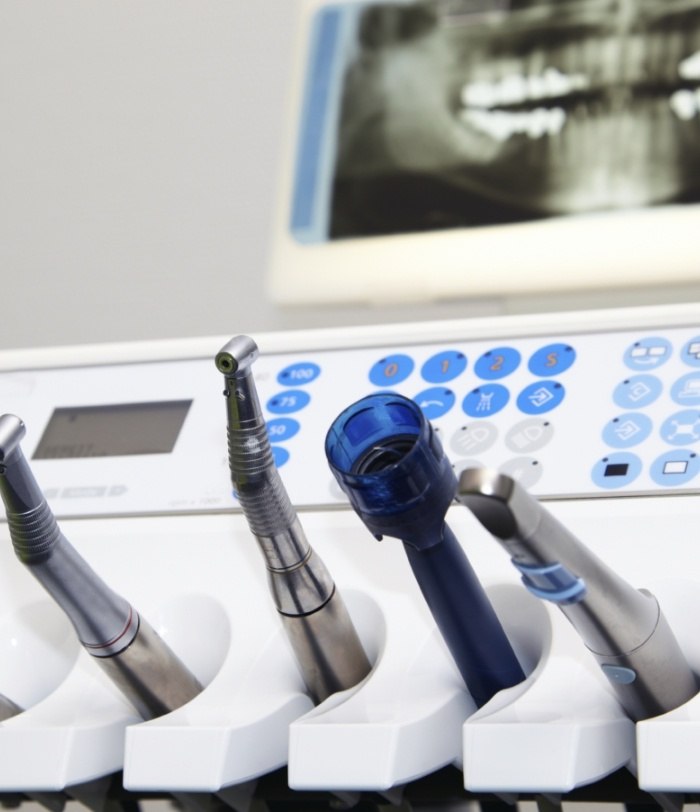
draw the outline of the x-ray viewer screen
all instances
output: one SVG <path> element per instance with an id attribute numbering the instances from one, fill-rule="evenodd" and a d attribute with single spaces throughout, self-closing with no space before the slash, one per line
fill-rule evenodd
<path id="1" fill-rule="evenodd" d="M 316 12 L 312 24 L 295 169 L 291 229 L 299 243 L 316 243 L 338 239 L 523 222 L 540 219 L 700 201 L 700 2 L 617 0 L 425 0 L 421 2 L 326 5 Z"/>

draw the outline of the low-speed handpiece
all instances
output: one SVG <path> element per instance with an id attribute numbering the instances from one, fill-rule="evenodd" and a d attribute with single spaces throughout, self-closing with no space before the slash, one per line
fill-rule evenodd
<path id="1" fill-rule="evenodd" d="M 230 340 L 215 357 L 216 367 L 225 376 L 230 470 L 234 490 L 265 560 L 272 597 L 299 664 L 307 688 L 314 701 L 320 702 L 331 694 L 354 686 L 368 674 L 371 667 L 342 598 L 323 562 L 309 544 L 276 468 L 251 369 L 259 351 L 255 342 L 247 336 L 237 336 Z"/>
<path id="2" fill-rule="evenodd" d="M 536 596 L 556 603 L 575 628 L 606 674 L 627 714 L 636 721 L 668 712 L 689 700 L 698 690 L 696 680 L 655 598 L 648 591 L 635 589 L 595 555 L 518 483 L 508 476 L 483 468 L 463 470 L 459 480 L 458 498 L 502 545 L 521 574 L 524 585 Z"/>
<path id="3" fill-rule="evenodd" d="M 6 511 L 10 535 L 16 554 L 64 611 L 74 627 L 82 645 L 95 659 L 144 718 L 150 719 L 173 710 L 189 701 L 202 690 L 202 686 L 161 638 L 127 601 L 109 588 L 65 538 L 34 477 L 20 447 L 20 442 L 26 431 L 24 424 L 17 416 L 7 414 L 0 417 L 0 492 Z"/>
<path id="4" fill-rule="evenodd" d="M 411 566 L 422 592 L 462 676 L 477 705 L 482 705 L 501 689 L 513 686 L 524 679 L 524 674 L 491 604 L 459 543 L 445 521 L 447 509 L 454 500 L 456 477 L 436 435 L 420 409 L 414 402 L 398 395 L 381 393 L 366 397 L 344 410 L 332 424 L 326 438 L 326 454 L 333 473 L 363 522 L 378 539 L 388 535 L 402 540 Z"/>

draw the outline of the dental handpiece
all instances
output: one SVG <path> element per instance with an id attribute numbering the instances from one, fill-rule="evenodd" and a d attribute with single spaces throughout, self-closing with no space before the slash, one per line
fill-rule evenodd
<path id="1" fill-rule="evenodd" d="M 4 721 L 22 712 L 22 708 L 10 699 L 4 695 L 0 694 L 0 722 Z"/>
<path id="2" fill-rule="evenodd" d="M 123 598 L 106 585 L 63 535 L 19 446 L 26 432 L 24 423 L 16 416 L 7 414 L 0 417 L 0 493 L 5 507 L 10 535 L 16 554 L 68 616 L 82 645 L 146 720 L 174 710 L 189 701 L 202 690 L 202 686 L 143 617 Z"/>
<path id="3" fill-rule="evenodd" d="M 364 398 L 345 409 L 332 424 L 326 438 L 326 454 L 333 473 L 358 515 L 379 541 L 385 534 L 402 540 L 413 573 L 460 673 L 476 704 L 480 707 L 499 691 L 519 683 L 525 676 L 499 620 L 465 553 L 445 520 L 447 509 L 454 500 L 456 477 L 436 434 L 418 406 L 400 395 L 376 394 Z"/>
<path id="4" fill-rule="evenodd" d="M 698 692 L 697 682 L 654 596 L 646 590 L 636 590 L 595 555 L 514 479 L 485 468 L 464 470 L 460 476 L 457 497 L 502 545 L 521 574 L 524 585 L 537 597 L 554 602 L 569 620 L 600 665 L 615 691 L 620 703 L 634 722 L 667 712 L 683 704 Z"/>
<path id="5" fill-rule="evenodd" d="M 291 644 L 310 695 L 315 702 L 320 702 L 333 693 L 353 687 L 368 674 L 371 667 L 344 602 L 326 566 L 310 545 L 276 468 L 251 369 L 259 351 L 254 341 L 246 336 L 237 336 L 230 340 L 216 356 L 215 362 L 226 383 L 229 464 L 233 486 L 251 531 L 258 543 L 266 564 L 269 584 L 274 603 Z"/>

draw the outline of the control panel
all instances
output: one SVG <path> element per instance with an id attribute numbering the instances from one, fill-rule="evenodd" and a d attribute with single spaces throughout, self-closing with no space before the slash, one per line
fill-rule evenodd
<path id="1" fill-rule="evenodd" d="M 700 483 L 700 458 L 696 450 L 700 437 L 700 325 L 652 330 L 635 329 L 479 338 L 452 336 L 449 340 L 261 354 L 254 370 L 276 463 L 293 501 L 299 507 L 342 504 L 345 498 L 331 476 L 323 452 L 325 432 L 342 408 L 372 392 L 391 391 L 413 398 L 432 422 L 455 468 L 484 465 L 509 473 L 536 495 L 555 498 L 695 489 Z M 58 515 L 103 515 L 230 510 L 236 507 L 228 475 L 223 381 L 212 360 L 217 347 L 212 343 L 212 357 L 177 360 L 0 372 L 1 410 L 18 414 L 28 424 L 27 447 L 47 496 Z"/>

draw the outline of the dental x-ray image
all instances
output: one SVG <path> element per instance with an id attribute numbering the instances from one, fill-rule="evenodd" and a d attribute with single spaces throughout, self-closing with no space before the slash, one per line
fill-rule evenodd
<path id="1" fill-rule="evenodd" d="M 292 231 L 300 242 L 523 222 L 544 218 L 700 201 L 700 6 L 699 0 L 422 0 L 418 2 L 351 3 L 325 6 L 317 12 L 302 134 L 307 144 L 298 154 Z M 310 199 L 324 197 L 328 215 L 309 220 Z"/>

